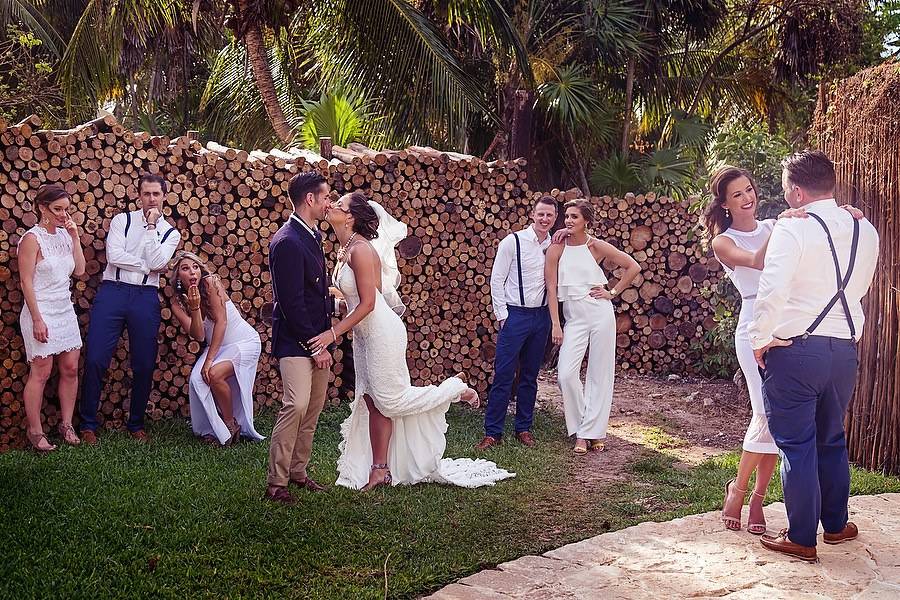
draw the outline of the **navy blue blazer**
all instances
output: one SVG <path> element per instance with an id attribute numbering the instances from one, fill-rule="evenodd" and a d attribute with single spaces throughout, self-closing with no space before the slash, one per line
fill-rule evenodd
<path id="1" fill-rule="evenodd" d="M 324 253 L 320 241 L 293 218 L 287 221 L 272 238 L 269 248 L 269 264 L 272 280 L 274 302 L 272 324 L 272 352 L 275 358 L 292 357 L 311 357 L 305 342 L 330 328 L 333 309 L 333 297 L 329 295 Z"/>

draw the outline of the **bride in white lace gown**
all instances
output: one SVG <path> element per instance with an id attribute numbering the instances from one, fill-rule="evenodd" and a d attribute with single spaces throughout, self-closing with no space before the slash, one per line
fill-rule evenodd
<path id="1" fill-rule="evenodd" d="M 358 192 L 341 197 L 334 205 L 327 218 L 342 245 L 334 275 L 334 284 L 345 298 L 348 315 L 332 328 L 309 341 L 313 353 L 318 352 L 352 329 L 356 389 L 350 415 L 342 425 L 337 484 L 354 489 L 368 490 L 378 486 L 432 482 L 471 487 L 489 485 L 515 475 L 483 459 L 444 459 L 447 426 L 446 413 L 451 403 L 461 401 L 478 407 L 478 395 L 459 377 L 451 377 L 436 386 L 412 387 L 406 360 L 407 332 L 397 312 L 403 310 L 395 288 L 398 276 L 393 246 L 406 235 L 406 226 L 390 217 L 381 207 Z"/>

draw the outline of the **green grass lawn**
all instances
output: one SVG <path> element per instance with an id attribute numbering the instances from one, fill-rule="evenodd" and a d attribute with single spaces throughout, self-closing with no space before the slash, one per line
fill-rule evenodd
<path id="1" fill-rule="evenodd" d="M 737 454 L 729 454 L 689 470 L 675 468 L 673 458 L 649 447 L 636 456 L 628 482 L 599 488 L 572 485 L 567 475 L 575 467 L 560 418 L 540 413 L 535 432 L 542 443 L 533 451 L 509 442 L 488 456 L 519 475 L 492 487 L 469 490 L 433 485 L 394 488 L 365 494 L 334 487 L 324 494 L 297 492 L 302 502 L 291 508 L 262 501 L 268 443 L 245 443 L 230 449 L 213 448 L 194 441 L 186 423 L 177 420 L 152 427 L 153 442 L 147 449 L 120 433 L 103 435 L 101 447 L 65 448 L 46 457 L 18 451 L 0 455 L 0 598 L 152 597 L 157 598 L 381 598 L 399 598 L 419 596 L 488 566 L 646 520 L 660 520 L 719 508 L 722 485 L 736 469 Z M 322 483 L 335 481 L 339 424 L 346 415 L 346 407 L 324 412 L 316 437 L 311 475 Z M 470 449 L 481 433 L 481 415 L 458 407 L 451 410 L 447 456 L 475 456 Z M 853 493 L 900 491 L 900 480 L 855 471 Z M 259 430 L 271 431 L 272 416 L 261 417 Z M 780 489 L 775 481 L 769 500 L 779 499 Z"/>

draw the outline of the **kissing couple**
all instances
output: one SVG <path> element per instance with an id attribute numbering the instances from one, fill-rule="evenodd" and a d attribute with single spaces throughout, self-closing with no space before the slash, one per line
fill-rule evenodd
<path id="1" fill-rule="evenodd" d="M 451 403 L 461 401 L 478 408 L 480 399 L 459 374 L 436 385 L 412 387 L 406 359 L 407 331 L 400 317 L 405 309 L 396 288 L 400 276 L 393 247 L 408 234 L 406 225 L 391 217 L 381 205 L 369 200 L 360 192 L 349 193 L 332 202 L 328 182 L 317 171 L 295 175 L 287 190 L 295 211 L 271 240 L 269 257 L 274 299 L 272 350 L 278 361 L 284 389 L 283 406 L 278 415 L 271 437 L 266 499 L 291 504 L 296 501 L 287 489 L 290 484 L 314 491 L 325 489 L 307 475 L 314 431 L 326 397 L 334 345 L 340 337 L 352 331 L 356 394 L 350 406 L 351 415 L 342 423 L 337 485 L 367 491 L 379 486 L 431 482 L 478 488 L 515 475 L 487 460 L 442 458 L 446 447 L 447 413 Z M 318 220 L 327 219 L 340 245 L 334 270 L 328 279 Z M 343 317 L 332 326 L 332 315 L 343 313 Z"/>

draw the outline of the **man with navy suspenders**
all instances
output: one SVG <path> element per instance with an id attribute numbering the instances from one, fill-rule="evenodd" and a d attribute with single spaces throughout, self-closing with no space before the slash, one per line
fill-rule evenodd
<path id="1" fill-rule="evenodd" d="M 805 151 L 789 157 L 782 162 L 785 199 L 792 208 L 804 208 L 810 218 L 778 220 L 770 238 L 750 329 L 750 340 L 763 377 L 763 392 L 769 427 L 782 458 L 781 472 L 789 527 L 776 535 L 764 535 L 760 540 L 766 548 L 809 562 L 817 562 L 816 541 L 819 522 L 824 528 L 823 542 L 833 544 L 854 540 L 859 530 L 848 518 L 850 475 L 843 421 L 856 381 L 858 363 L 856 343 L 865 323 L 860 299 L 867 293 L 875 271 L 879 244 L 878 234 L 868 220 L 855 219 L 834 200 L 835 174 L 832 162 L 820 151 Z"/>
<path id="2" fill-rule="evenodd" d="M 157 362 L 158 339 L 161 314 L 158 292 L 159 273 L 165 270 L 181 240 L 178 230 L 161 216 L 167 188 L 166 180 L 156 174 L 145 174 L 138 180 L 139 210 L 117 214 L 112 220 L 106 239 L 106 254 L 107 262 L 102 281 L 91 308 L 89 327 L 86 338 L 86 349 L 80 408 L 82 440 L 89 444 L 97 444 L 97 411 L 106 373 L 123 331 L 128 330 L 129 354 L 132 372 L 132 387 L 127 427 L 132 437 L 142 442 L 149 441 L 144 429 L 144 418 Z"/>
<path id="3" fill-rule="evenodd" d="M 545 253 L 551 242 L 549 231 L 555 223 L 557 215 L 557 203 L 552 197 L 542 196 L 536 202 L 532 211 L 532 225 L 524 230 L 512 233 L 500 241 L 491 274 L 491 293 L 494 312 L 500 327 L 497 342 L 494 377 L 490 391 L 485 416 L 485 436 L 475 447 L 480 451 L 501 443 L 512 386 L 518 369 L 519 377 L 516 399 L 515 435 L 521 443 L 530 447 L 536 445 L 531 431 L 537 388 L 537 376 L 546 347 L 550 330 L 550 321 L 544 277 Z"/>

